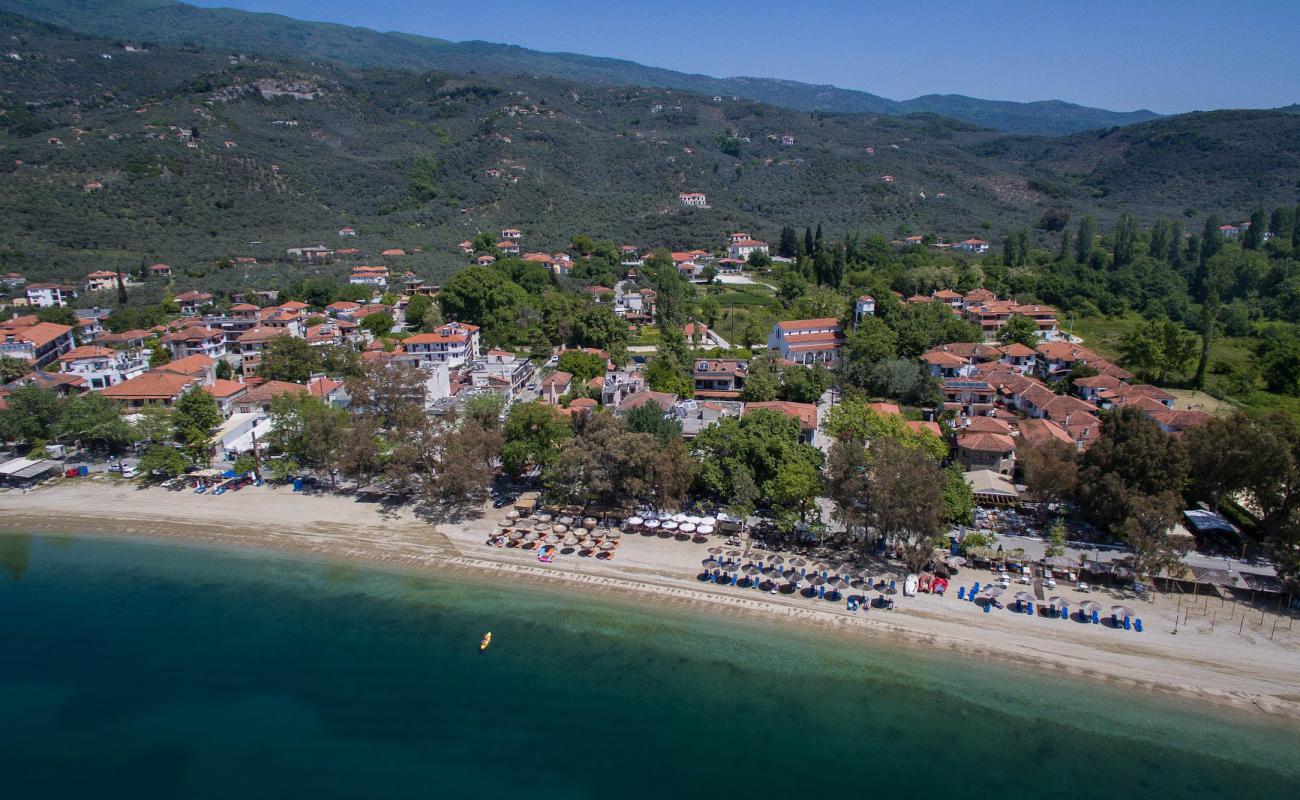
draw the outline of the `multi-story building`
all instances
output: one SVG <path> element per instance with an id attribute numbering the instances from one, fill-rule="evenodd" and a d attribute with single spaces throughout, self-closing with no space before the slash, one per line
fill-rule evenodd
<path id="1" fill-rule="evenodd" d="M 468 323 L 450 322 L 429 333 L 418 334 L 403 340 L 397 359 L 423 366 L 429 364 L 443 364 L 453 369 L 479 359 L 479 327 Z"/>
<path id="2" fill-rule="evenodd" d="M 121 351 L 92 345 L 77 347 L 58 358 L 62 373 L 80 376 L 90 390 L 99 391 L 143 374 L 148 370 L 148 362 L 141 351 Z"/>
<path id="3" fill-rule="evenodd" d="M 287 330 L 283 328 L 258 326 L 247 331 L 239 336 L 238 344 L 241 361 L 241 373 L 246 377 L 255 375 L 260 364 L 262 354 L 267 343 L 276 337 L 290 335 Z"/>
<path id="4" fill-rule="evenodd" d="M 815 363 L 832 364 L 838 363 L 843 339 L 842 327 L 836 318 L 820 318 L 779 322 L 774 326 L 767 343 L 769 349 L 778 351 L 781 359 L 800 364 L 811 365 Z"/>
<path id="5" fill-rule="evenodd" d="M 216 360 L 227 354 L 226 333 L 219 329 L 213 329 L 201 324 L 190 326 L 180 330 L 169 332 L 161 337 L 161 343 L 169 348 L 174 358 L 178 359 L 193 355 L 202 355 Z"/>
<path id="6" fill-rule="evenodd" d="M 694 381 L 694 396 L 700 398 L 734 400 L 740 398 L 748 372 L 748 362 L 743 360 L 717 359 L 701 359 L 696 362 L 693 375 Z"/>
<path id="7" fill-rule="evenodd" d="M 75 298 L 77 294 L 74 287 L 67 285 L 48 283 L 38 283 L 28 285 L 25 290 L 29 305 L 40 307 L 66 306 L 71 298 Z"/>
<path id="8" fill-rule="evenodd" d="M 33 316 L 8 320 L 0 326 L 0 356 L 31 362 L 34 367 L 42 368 L 69 352 L 76 346 L 72 327 L 55 323 L 37 322 Z"/>
<path id="9" fill-rule="evenodd" d="M 213 297 L 210 293 L 191 290 L 176 296 L 175 301 L 179 306 L 182 314 L 188 316 L 197 316 L 202 308 L 211 305 Z"/>

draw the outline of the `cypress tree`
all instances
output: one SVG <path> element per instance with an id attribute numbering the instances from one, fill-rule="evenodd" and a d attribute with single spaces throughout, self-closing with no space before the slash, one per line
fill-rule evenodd
<path id="1" fill-rule="evenodd" d="M 1061 236 L 1060 249 L 1057 258 L 1057 262 L 1066 262 L 1070 260 L 1071 250 L 1071 238 L 1068 230 L 1061 230 Z"/>
<path id="2" fill-rule="evenodd" d="M 824 245 L 824 241 L 822 227 L 821 223 L 819 221 L 814 238 L 814 253 L 819 254 L 823 251 Z"/>
<path id="3" fill-rule="evenodd" d="M 1169 244 L 1169 223 L 1164 218 L 1156 220 L 1151 233 L 1149 248 L 1149 255 L 1158 261 L 1166 261 Z"/>
<path id="4" fill-rule="evenodd" d="M 124 275 L 120 270 L 116 270 L 116 278 L 119 306 L 126 306 L 128 301 L 128 296 L 124 281 Z"/>
<path id="5" fill-rule="evenodd" d="M 1119 218 L 1115 234 L 1114 257 L 1114 268 L 1119 269 L 1132 262 L 1135 255 L 1137 228 L 1137 220 L 1131 214 L 1125 213 Z"/>
<path id="6" fill-rule="evenodd" d="M 1085 215 L 1080 221 L 1075 247 L 1075 259 L 1082 264 L 1087 264 L 1092 252 L 1096 233 L 1096 219 L 1091 215 Z"/>
<path id="7" fill-rule="evenodd" d="M 1292 238 L 1296 217 L 1296 210 L 1289 207 L 1278 207 L 1273 210 L 1269 224 L 1269 231 L 1274 237 L 1283 241 L 1288 241 Z"/>
<path id="8" fill-rule="evenodd" d="M 1181 269 L 1184 263 L 1182 245 L 1184 230 L 1182 221 L 1176 219 L 1169 222 L 1169 237 L 1166 261 L 1176 269 Z"/>
<path id="9" fill-rule="evenodd" d="M 806 227 L 804 237 L 804 254 L 810 257 L 815 254 L 815 244 L 812 231 L 810 227 Z"/>
<path id="10" fill-rule="evenodd" d="M 1256 250 L 1263 242 L 1267 224 L 1264 209 L 1256 208 L 1251 215 L 1249 227 L 1244 235 L 1243 248 L 1250 250 Z"/>

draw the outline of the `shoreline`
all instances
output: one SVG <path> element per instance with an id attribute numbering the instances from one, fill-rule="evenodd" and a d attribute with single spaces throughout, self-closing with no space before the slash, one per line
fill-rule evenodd
<path id="1" fill-rule="evenodd" d="M 696 557 L 706 547 L 631 535 L 624 539 L 629 563 L 566 556 L 551 565 L 540 565 L 531 551 L 492 548 L 482 543 L 495 524 L 490 515 L 456 525 L 426 523 L 404 510 L 393 512 L 332 495 L 294 495 L 286 488 L 262 489 L 221 499 L 82 480 L 48 487 L 26 494 L 0 494 L 4 530 L 179 543 L 261 553 L 269 552 L 416 574 L 448 573 L 471 579 L 502 575 L 532 586 L 587 596 L 594 590 L 607 597 L 638 604 L 655 603 L 681 611 L 740 617 L 770 625 L 799 625 L 809 632 L 970 659 L 1123 688 L 1169 699 L 1187 699 L 1250 717 L 1300 722 L 1300 635 L 1277 642 L 1238 636 L 1236 631 L 1197 629 L 1195 620 L 1170 637 L 1154 606 L 1145 634 L 1043 620 L 1009 619 L 1010 613 L 976 614 L 974 605 L 948 597 L 899 598 L 898 610 L 850 614 L 839 604 L 700 583 Z M 955 587 L 986 576 L 963 570 Z"/>

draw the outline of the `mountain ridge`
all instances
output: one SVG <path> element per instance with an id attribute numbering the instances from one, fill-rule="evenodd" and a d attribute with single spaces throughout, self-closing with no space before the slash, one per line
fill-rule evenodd
<path id="1" fill-rule="evenodd" d="M 363 255 L 401 247 L 409 254 L 389 266 L 445 278 L 466 264 L 454 243 L 511 226 L 525 231 L 527 249 L 555 252 L 579 232 L 620 243 L 695 247 L 738 229 L 772 240 L 783 225 L 823 225 L 830 237 L 852 232 L 895 239 L 911 233 L 997 241 L 1005 232 L 1033 227 L 1050 207 L 1096 216 L 1104 227 L 1125 211 L 1147 223 L 1159 216 L 1193 219 L 1212 212 L 1237 222 L 1254 208 L 1296 203 L 1300 179 L 1300 116 L 1284 111 L 1226 111 L 1187 115 L 1053 138 L 1005 134 L 931 114 L 808 114 L 752 101 L 641 87 L 583 85 L 555 78 L 347 68 L 332 62 L 289 61 L 181 45 L 137 47 L 0 12 L 7 43 L 0 69 L 0 272 L 17 271 L 32 279 L 54 279 L 112 267 L 134 270 L 144 261 L 176 264 L 206 285 L 262 282 L 277 285 L 305 268 L 286 261 L 286 248 L 334 241 L 339 227 L 354 227 Z M 678 192 L 705 192 L 711 207 L 691 210 L 678 202 Z M 239 255 L 260 259 L 252 272 L 218 266 Z M 1053 250 L 1059 237 L 1037 232 L 1034 245 Z"/>
<path id="2" fill-rule="evenodd" d="M 806 112 L 909 114 L 918 112 L 933 113 L 1012 133 L 1056 135 L 1137 123 L 1161 116 L 1145 109 L 1121 113 L 1055 100 L 1025 102 L 988 100 L 953 94 L 932 94 L 906 100 L 894 100 L 863 91 L 783 79 L 745 76 L 719 77 L 681 72 L 623 59 L 564 52 L 545 52 L 514 45 L 475 40 L 459 42 L 403 32 L 382 32 L 363 27 L 297 19 L 277 14 L 225 8 L 203 8 L 167 0 L 0 0 L 0 8 L 84 33 L 179 44 L 191 44 L 300 59 L 323 58 L 350 66 L 499 74 L 535 74 L 597 85 L 635 85 L 745 98 Z"/>

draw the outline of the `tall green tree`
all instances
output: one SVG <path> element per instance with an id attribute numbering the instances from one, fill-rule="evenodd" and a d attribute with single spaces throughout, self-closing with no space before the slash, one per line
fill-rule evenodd
<path id="1" fill-rule="evenodd" d="M 1086 264 L 1090 260 L 1096 236 L 1096 219 L 1091 215 L 1085 215 L 1080 220 L 1078 230 L 1076 235 L 1074 252 L 1075 260 L 1081 264 Z"/>
<path id="2" fill-rule="evenodd" d="M 1114 269 L 1121 269 L 1132 262 L 1136 254 L 1138 226 L 1136 218 L 1132 214 L 1125 213 L 1120 216 L 1115 232 L 1114 255 Z"/>
<path id="3" fill-rule="evenodd" d="M 1013 314 L 1007 319 L 998 333 L 997 339 L 999 343 L 1004 346 L 1014 343 L 1018 343 L 1031 348 L 1036 347 L 1041 341 L 1037 322 L 1032 318 L 1018 314 Z"/>
<path id="4" fill-rule="evenodd" d="M 211 463 L 212 433 L 221 423 L 223 418 L 214 396 L 198 387 L 192 387 L 184 392 L 175 403 L 172 414 L 174 440 L 180 444 L 193 464 L 205 466 Z"/>
<path id="5" fill-rule="evenodd" d="M 1265 234 L 1267 230 L 1268 218 L 1263 208 L 1257 208 L 1252 211 L 1250 219 L 1250 225 L 1243 235 L 1243 247 L 1248 250 L 1258 249 L 1263 243 Z"/>
<path id="6" fill-rule="evenodd" d="M 1132 550 L 1136 575 L 1154 575 L 1166 568 L 1177 574 L 1186 548 L 1182 541 L 1170 535 L 1179 518 L 1183 504 L 1182 494 L 1188 479 L 1189 464 L 1187 454 L 1180 440 L 1164 433 L 1137 408 L 1123 407 L 1104 416 L 1101 438 L 1084 454 L 1078 491 L 1081 507 L 1093 523 L 1124 539 Z"/>
<path id="7" fill-rule="evenodd" d="M 108 449 L 116 451 L 132 443 L 135 439 L 133 427 L 122 417 L 122 409 L 119 403 L 96 392 L 92 392 L 72 398 L 62 403 L 57 428 L 59 438 L 80 441 L 83 446 Z"/>
<path id="8" fill-rule="evenodd" d="M 1224 293 L 1234 280 L 1234 260 L 1227 254 L 1216 254 L 1208 260 L 1204 268 L 1202 289 L 1203 293 L 1201 317 L 1201 350 L 1193 382 L 1197 388 L 1203 387 L 1216 327 L 1222 307 Z"/>
<path id="9" fill-rule="evenodd" d="M 550 406 L 539 403 L 519 403 L 512 406 L 503 428 L 505 441 L 500 454 L 503 466 L 509 473 L 520 475 L 529 464 L 544 469 L 558 457 L 560 448 L 572 433 L 567 419 Z"/>
<path id="10" fill-rule="evenodd" d="M 54 434 L 62 403 L 54 392 L 32 385 L 17 388 L 5 399 L 8 407 L 0 411 L 0 439 L 24 443 L 47 440 Z"/>

